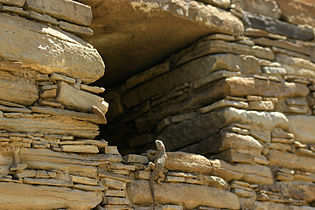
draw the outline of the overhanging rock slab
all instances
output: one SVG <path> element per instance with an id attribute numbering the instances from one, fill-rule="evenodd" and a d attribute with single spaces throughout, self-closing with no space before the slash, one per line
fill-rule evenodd
<path id="1" fill-rule="evenodd" d="M 114 84 L 123 81 L 127 78 L 161 61 L 167 56 L 183 47 L 192 43 L 201 37 L 213 33 L 219 33 L 235 35 L 239 35 L 243 33 L 243 25 L 241 21 L 230 13 L 226 11 L 213 6 L 194 1 L 172 0 L 99 0 L 97 1 L 85 0 L 80 1 L 89 5 L 93 8 L 94 19 L 91 26 L 95 33 L 93 37 L 86 37 L 87 41 L 97 48 L 106 63 L 109 70 L 103 80 L 106 86 Z"/>

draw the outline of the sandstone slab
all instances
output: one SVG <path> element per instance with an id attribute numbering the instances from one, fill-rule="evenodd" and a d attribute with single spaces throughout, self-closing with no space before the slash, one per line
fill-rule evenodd
<path id="1" fill-rule="evenodd" d="M 26 105 L 30 105 L 34 103 L 38 100 L 38 90 L 37 86 L 27 79 L 18 77 L 11 74 L 7 72 L 1 71 L 0 72 L 0 99 L 3 100 L 16 103 L 19 104 Z"/>
<path id="2" fill-rule="evenodd" d="M 95 106 L 101 111 L 103 115 L 105 115 L 108 109 L 109 104 L 105 102 L 104 99 L 98 96 L 85 91 L 79 90 L 70 85 L 65 82 L 59 82 L 58 85 L 59 89 L 57 97 L 57 101 L 61 103 L 66 107 L 70 109 L 72 109 L 83 112 L 91 112 L 93 106 Z"/>
<path id="3" fill-rule="evenodd" d="M 273 0 L 249 0 L 251 1 L 245 0 L 240 0 L 239 2 L 242 9 L 249 12 L 257 14 L 266 16 L 270 16 L 276 19 L 280 18 L 282 12 L 277 4 L 277 2 Z"/>
<path id="4" fill-rule="evenodd" d="M 53 1 L 47 0 L 26 0 L 26 3 L 25 8 L 27 9 L 36 11 L 40 13 L 48 14 L 59 19 L 61 19 L 81 25 L 85 25 L 87 26 L 91 24 L 92 20 L 92 11 L 90 6 L 71 0 L 57 0 Z"/>
<path id="5" fill-rule="evenodd" d="M 277 150 L 270 150 L 269 155 L 269 160 L 271 165 L 273 165 L 287 168 L 291 169 L 295 169 L 304 171 L 315 172 L 315 159 L 310 157 L 301 156 L 286 152 L 281 152 Z"/>
<path id="6" fill-rule="evenodd" d="M 314 116 L 302 115 L 290 115 L 292 116 L 288 116 L 289 124 L 289 132 L 294 134 L 294 135 L 296 139 L 297 140 L 303 143 L 309 144 L 313 144 L 315 143 L 315 139 L 314 137 L 315 133 L 314 128 L 313 126 L 315 122 L 315 118 Z"/>
<path id="7" fill-rule="evenodd" d="M 288 205 L 280 203 L 270 202 L 267 201 L 267 202 L 256 201 L 254 204 L 253 209 L 256 210 L 268 210 L 272 209 L 283 210 L 315 210 L 315 208 L 314 207 L 306 206 L 302 206 Z"/>
<path id="8" fill-rule="evenodd" d="M 298 27 L 295 25 L 282 21 L 268 17 L 255 15 L 247 13 L 243 16 L 243 23 L 249 27 L 263 30 L 268 31 L 268 32 L 277 34 L 290 37 L 295 39 L 306 40 L 311 40 L 314 38 L 314 34 L 312 30 L 310 28 L 306 28 Z"/>
<path id="9" fill-rule="evenodd" d="M 161 132 L 158 137 L 160 139 L 165 140 L 164 143 L 167 149 L 170 150 L 178 149 L 185 146 L 201 140 L 205 139 L 214 134 L 218 132 L 219 129 L 224 127 L 233 123 L 238 123 L 251 125 L 253 127 L 263 128 L 267 130 L 271 130 L 277 127 L 283 128 L 287 128 L 288 124 L 288 120 L 282 113 L 276 112 L 265 112 L 249 111 L 238 109 L 231 107 L 220 109 L 220 110 L 211 112 L 177 124 L 168 127 Z"/>
<path id="10" fill-rule="evenodd" d="M 205 155 L 213 153 L 218 153 L 228 149 L 233 149 L 239 151 L 246 151 L 246 153 L 258 155 L 260 154 L 263 148 L 263 147 L 257 140 L 250 136 L 248 136 L 232 133 L 226 132 L 224 132 L 210 137 L 202 141 L 184 148 L 180 151 L 195 153 Z"/>
<path id="11" fill-rule="evenodd" d="M 315 201 L 315 184 L 313 183 L 299 182 L 293 181 L 295 182 L 277 182 L 276 185 L 281 191 L 282 194 L 291 198 L 298 200 L 305 200 L 309 202 L 311 202 Z"/>
<path id="12" fill-rule="evenodd" d="M 7 5 L 11 5 L 21 7 L 24 5 L 25 1 L 26 0 L 0 0 L 0 3 L 7 4 Z"/>
<path id="13" fill-rule="evenodd" d="M 214 6 L 195 1 L 189 1 L 167 0 L 163 1 L 155 0 L 123 0 L 119 1 L 113 0 L 99 0 L 97 1 L 85 0 L 80 1 L 92 6 L 94 17 L 91 27 L 94 32 L 95 36 L 85 38 L 90 43 L 96 47 L 106 62 L 109 69 L 107 76 L 102 80 L 104 84 L 109 85 L 123 81 L 135 74 L 140 72 L 162 61 L 168 55 L 192 43 L 201 37 L 213 33 L 220 33 L 234 35 L 242 34 L 243 30 L 243 25 L 241 21 L 230 13 Z"/>
<path id="14" fill-rule="evenodd" d="M 33 133 L 55 134 L 75 136 L 85 138 L 93 138 L 98 135 L 98 126 L 92 123 L 83 121 L 75 120 L 70 118 L 57 116 L 52 116 L 54 117 L 42 118 L 0 118 L 0 127 L 10 132 Z"/>
<path id="15" fill-rule="evenodd" d="M 73 35 L 63 32 L 56 28 L 51 28 L 44 24 L 28 20 L 24 18 L 3 13 L 1 13 L 0 16 L 0 42 L 1 46 L 0 53 L 1 57 L 9 60 L 22 62 L 23 67 L 28 67 L 46 74 L 55 72 L 62 73 L 73 78 L 80 78 L 85 83 L 92 83 L 104 75 L 104 64 L 101 57 L 96 50 L 87 43 Z"/>
<path id="16" fill-rule="evenodd" d="M 0 202 L 2 209 L 15 209 L 19 210 L 30 209 L 50 209 L 61 208 L 76 209 L 81 210 L 94 208 L 97 204 L 101 202 L 102 196 L 100 192 L 88 192 L 61 187 L 38 186 L 34 186 L 26 184 L 21 184 L 0 182 L 1 193 Z"/>
<path id="17" fill-rule="evenodd" d="M 184 208 L 191 209 L 197 208 L 199 206 L 207 206 L 220 208 L 239 209 L 240 207 L 238 199 L 236 195 L 228 191 L 216 188 L 210 187 L 187 184 L 178 184 L 163 183 L 163 184 L 154 186 L 155 190 L 156 202 L 163 204 L 173 204 L 182 205 Z M 151 193 L 150 195 L 149 181 L 139 180 L 128 184 L 127 189 L 128 195 L 132 203 L 137 204 L 147 204 L 152 203 Z"/>

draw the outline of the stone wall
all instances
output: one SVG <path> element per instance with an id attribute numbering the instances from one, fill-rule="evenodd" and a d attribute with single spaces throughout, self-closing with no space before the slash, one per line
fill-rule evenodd
<path id="1" fill-rule="evenodd" d="M 313 126 L 315 119 L 315 78 L 314 5 L 312 0 L 286 2 L 281 0 L 205 0 L 201 2 L 189 1 L 166 1 L 162 2 L 132 0 L 133 5 L 145 11 L 159 11 L 161 5 L 168 10 L 174 4 L 178 10 L 194 11 L 201 16 L 191 18 L 196 22 L 207 21 L 206 30 L 199 30 L 210 34 L 184 49 L 175 53 L 163 62 L 141 73 L 131 77 L 118 87 L 109 89 L 104 96 L 111 106 L 108 115 L 110 123 L 104 130 L 106 139 L 119 146 L 122 157 L 116 146 L 109 146 L 106 140 L 94 140 L 100 133 L 98 125 L 107 123 L 105 116 L 109 106 L 100 95 L 105 89 L 90 84 L 101 78 L 104 73 L 104 64 L 96 49 L 82 39 L 94 33 L 89 27 L 92 20 L 91 0 L 74 1 L 70 0 L 0 0 L 0 209 L 152 209 L 153 202 L 148 181 L 152 172 L 146 169 L 150 161 L 154 161 L 156 153 L 153 143 L 156 138 L 163 140 L 168 151 L 164 171 L 165 178 L 161 184 L 154 183 L 155 198 L 157 209 L 170 210 L 193 209 L 205 210 L 222 209 L 278 209 L 315 210 L 315 146 Z M 102 5 L 100 0 L 92 3 Z M 123 5 L 128 1 L 119 1 Z"/>
<path id="2" fill-rule="evenodd" d="M 174 54 L 161 63 L 128 79 L 121 85 L 108 91 L 105 96 L 112 106 L 108 116 L 111 123 L 105 128 L 111 142 L 118 145 L 123 154 L 136 153 L 140 154 L 154 147 L 153 143 L 154 139 L 162 139 L 168 151 L 181 151 L 168 153 L 166 178 L 162 185 L 156 185 L 156 198 L 162 209 L 210 209 L 214 208 L 235 209 L 313 209 L 315 198 L 315 147 L 313 125 L 315 121 L 314 111 L 315 61 L 314 22 L 313 11 L 315 7 L 314 1 L 269 1 L 265 0 L 241 1 L 209 1 L 205 2 L 229 11 L 233 15 L 237 16 L 244 23 L 244 33 L 240 35 L 231 35 L 220 33 L 214 33 L 204 37 L 190 46 Z M 139 206 L 148 206 L 151 201 L 148 183 L 142 180 L 149 179 L 149 172 L 137 168 L 134 181 L 127 185 L 130 201 Z M 239 202 L 234 201 L 236 194 Z M 150 152 L 145 153 L 150 159 Z M 204 156 L 192 155 L 191 153 L 199 154 Z"/>

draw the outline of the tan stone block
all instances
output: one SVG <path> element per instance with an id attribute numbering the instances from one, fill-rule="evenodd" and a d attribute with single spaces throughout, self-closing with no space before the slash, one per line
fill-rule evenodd
<path id="1" fill-rule="evenodd" d="M 15 6 L 22 7 L 24 5 L 25 1 L 26 0 L 0 0 L 0 4 L 1 3 L 9 5 L 13 5 Z"/>
<path id="2" fill-rule="evenodd" d="M 61 149 L 63 152 L 67 152 L 84 153 L 99 153 L 98 147 L 93 145 L 63 145 L 62 144 Z"/>
<path id="3" fill-rule="evenodd" d="M 74 183 L 86 184 L 87 185 L 92 185 L 96 186 L 98 184 L 96 179 L 93 179 L 85 177 L 76 176 L 70 175 L 71 178 Z"/>
<path id="4" fill-rule="evenodd" d="M 93 31 L 92 29 L 88 27 L 82 26 L 77 25 L 62 21 L 59 21 L 59 27 L 64 30 L 72 33 L 80 35 L 91 36 L 93 35 Z"/>
<path id="5" fill-rule="evenodd" d="M 126 189 L 126 182 L 119 181 L 114 179 L 106 178 L 101 178 L 101 181 L 104 185 L 109 187 L 109 188 L 122 190 Z"/>
<path id="6" fill-rule="evenodd" d="M 155 185 L 155 191 L 156 199 L 157 203 L 163 204 L 167 204 L 171 203 L 176 205 L 180 205 L 184 208 L 191 209 L 197 208 L 199 206 L 211 206 L 220 208 L 239 209 L 239 202 L 236 195 L 227 191 L 221 189 L 199 185 L 185 184 L 163 183 L 160 185 Z M 139 180 L 128 184 L 127 190 L 130 201 L 134 204 L 145 204 L 152 203 L 152 200 L 150 192 L 149 181 Z"/>
<path id="7" fill-rule="evenodd" d="M 57 0 L 53 1 L 47 0 L 26 0 L 26 3 L 25 8 L 27 9 L 36 11 L 40 13 L 48 14 L 59 19 L 61 19 L 81 25 L 90 25 L 92 20 L 92 14 L 91 7 L 83 4 L 76 1 L 70 0 Z"/>

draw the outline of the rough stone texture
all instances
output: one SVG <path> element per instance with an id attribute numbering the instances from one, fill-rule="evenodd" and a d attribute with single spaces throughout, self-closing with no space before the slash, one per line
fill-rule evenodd
<path id="1" fill-rule="evenodd" d="M 294 134 L 295 138 L 302 143 L 313 144 L 315 143 L 315 140 L 314 135 L 315 135 L 313 126 L 315 122 L 315 117 L 313 116 L 298 115 L 294 115 L 292 116 L 288 116 L 289 124 L 289 131 Z"/>
<path id="2" fill-rule="evenodd" d="M 1 195 L 0 200 L 1 208 L 8 209 L 52 209 L 57 208 L 84 209 L 90 209 L 95 207 L 101 200 L 101 193 L 97 192 L 86 192 L 79 190 L 75 190 L 67 188 L 41 186 L 23 185 L 15 183 L 10 183 L 0 182 L 1 191 Z"/>
<path id="3" fill-rule="evenodd" d="M 160 185 L 155 185 L 155 193 L 157 202 L 166 204 L 170 203 L 181 204 L 185 208 L 191 209 L 195 208 L 199 206 L 211 206 L 219 208 L 239 209 L 239 202 L 236 195 L 224 190 L 216 188 L 195 185 L 179 184 L 164 184 Z M 131 202 L 136 204 L 151 203 L 151 199 L 148 181 L 135 181 L 127 185 L 127 189 Z"/>
<path id="4" fill-rule="evenodd" d="M 292 0 L 288 2 L 289 1 L 283 0 L 277 0 L 277 2 L 282 12 L 282 14 L 287 21 L 291 23 L 305 25 L 303 24 L 309 25 L 313 27 L 315 27 L 315 6 L 313 1 L 305 1 Z"/>
<path id="5" fill-rule="evenodd" d="M 95 18 L 91 26 L 95 33 L 95 36 L 86 39 L 96 47 L 106 62 L 109 72 L 102 81 L 106 86 L 121 82 L 133 75 L 159 62 L 171 53 L 182 48 L 192 43 L 202 36 L 212 33 L 239 34 L 243 33 L 243 25 L 236 17 L 229 13 L 213 6 L 193 1 L 168 0 L 164 1 L 150 0 L 134 0 L 130 1 L 124 0 L 117 1 L 113 0 L 99 1 L 97 2 L 86 0 L 81 1 L 92 6 Z"/>
<path id="6" fill-rule="evenodd" d="M 314 38 L 314 34 L 312 30 L 308 28 L 304 28 L 298 27 L 295 25 L 291 24 L 268 17 L 258 16 L 247 13 L 244 17 L 243 21 L 246 26 L 250 27 L 264 30 L 269 32 L 286 36 L 296 39 L 305 40 L 311 40 Z"/>
<path id="7" fill-rule="evenodd" d="M 53 1 L 45 0 L 25 0 L 26 2 L 25 8 L 28 9 L 36 11 L 40 13 L 43 13 L 48 14 L 54 17 L 81 25 L 85 25 L 88 26 L 91 24 L 92 18 L 92 13 L 91 8 L 87 5 L 82 4 L 76 1 L 70 0 L 57 0 Z"/>
<path id="8" fill-rule="evenodd" d="M 268 16 L 278 19 L 281 15 L 283 10 L 280 10 L 276 0 L 240 0 L 240 5 L 243 10 L 253 13 L 261 15 Z"/>
<path id="9" fill-rule="evenodd" d="M 1 42 L 0 56 L 8 60 L 18 61 L 22 62 L 23 67 L 28 67 L 43 73 L 51 73 L 55 72 L 62 73 L 75 78 L 81 78 L 84 83 L 90 83 L 95 81 L 101 77 L 104 73 L 104 64 L 96 50 L 82 40 L 70 34 L 63 34 L 60 30 L 51 28 L 43 24 L 34 22 L 17 16 L 12 16 L 8 14 L 2 13 L 0 15 L 0 26 L 2 29 L 0 32 Z"/>

